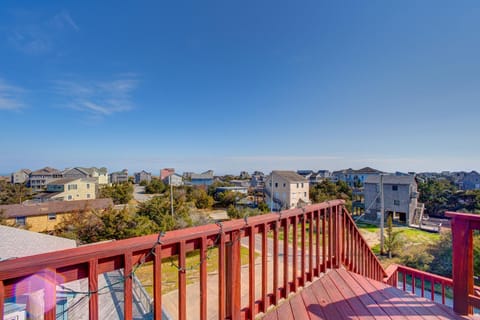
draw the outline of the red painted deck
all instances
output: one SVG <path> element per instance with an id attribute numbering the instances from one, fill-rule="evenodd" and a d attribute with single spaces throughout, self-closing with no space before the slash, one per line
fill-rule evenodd
<path id="1" fill-rule="evenodd" d="M 292 296 L 278 307 L 268 312 L 263 319 L 267 320 L 280 319 L 310 320 L 325 319 L 470 319 L 455 314 L 452 309 L 406 292 L 377 281 L 372 280 L 341 268 L 331 270 L 300 292 Z"/>

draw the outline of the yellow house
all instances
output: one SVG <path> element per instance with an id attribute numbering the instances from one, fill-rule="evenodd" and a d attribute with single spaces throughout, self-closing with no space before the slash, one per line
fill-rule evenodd
<path id="1" fill-rule="evenodd" d="M 272 171 L 272 173 L 267 177 L 265 182 L 266 200 L 267 205 L 271 206 L 273 203 L 273 210 L 279 210 L 295 208 L 303 204 L 310 204 L 309 195 L 309 183 L 307 179 L 293 171 Z M 273 193 L 273 199 L 271 198 Z"/>
<path id="2" fill-rule="evenodd" d="M 96 199 L 97 180 L 94 178 L 63 178 L 61 179 L 57 179 L 48 183 L 46 187 L 46 192 L 35 196 L 35 198 L 41 201 L 46 201 L 57 200 L 64 201 L 85 200 Z"/>
<path id="3" fill-rule="evenodd" d="M 0 212 L 6 220 L 7 224 L 21 227 L 28 226 L 30 231 L 41 232 L 54 230 L 55 226 L 72 213 L 81 211 L 82 210 L 104 210 L 110 207 L 113 207 L 113 201 L 108 198 L 106 199 L 80 200 L 78 201 L 52 201 L 43 203 L 31 204 L 0 205 Z"/>

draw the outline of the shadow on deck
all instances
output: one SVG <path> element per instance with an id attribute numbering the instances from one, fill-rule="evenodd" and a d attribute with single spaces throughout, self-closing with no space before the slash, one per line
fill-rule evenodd
<path id="1" fill-rule="evenodd" d="M 452 309 L 445 306 L 400 290 L 385 284 L 345 270 L 341 268 L 330 270 L 301 291 L 293 295 L 279 306 L 266 313 L 263 320 L 282 319 L 410 319 L 472 319 L 456 315 Z"/>

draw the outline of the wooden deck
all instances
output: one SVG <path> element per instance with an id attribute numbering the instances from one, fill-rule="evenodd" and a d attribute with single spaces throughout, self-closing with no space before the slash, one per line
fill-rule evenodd
<path id="1" fill-rule="evenodd" d="M 401 319 L 470 319 L 455 314 L 452 309 L 423 298 L 405 292 L 380 282 L 368 279 L 357 274 L 341 269 L 334 269 L 329 271 L 300 292 L 294 295 L 275 309 L 271 310 L 264 316 L 263 320 L 282 319 L 293 319 L 297 320 L 302 319 Z"/>

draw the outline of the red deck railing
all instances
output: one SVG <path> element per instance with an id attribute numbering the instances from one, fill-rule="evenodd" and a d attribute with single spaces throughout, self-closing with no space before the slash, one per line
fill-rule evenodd
<path id="1" fill-rule="evenodd" d="M 452 256 L 453 278 L 453 292 L 454 298 L 453 303 L 453 307 L 456 312 L 460 314 L 468 315 L 473 313 L 473 308 L 480 308 L 480 298 L 474 285 L 473 252 L 473 230 L 480 230 L 480 215 L 463 213 L 447 212 L 446 216 L 451 217 L 452 239 Z"/>
<path id="2" fill-rule="evenodd" d="M 45 319 L 55 319 L 56 312 L 57 286 L 74 280 L 88 279 L 88 313 L 90 319 L 99 319 L 99 275 L 108 272 L 123 269 L 124 304 L 122 311 L 125 319 L 132 319 L 132 276 L 137 266 L 146 262 L 153 262 L 153 313 L 155 319 L 162 319 L 162 260 L 175 257 L 178 270 L 178 319 L 187 319 L 187 273 L 186 256 L 197 249 L 199 253 L 199 288 L 197 294 L 200 314 L 196 318 L 207 319 L 207 270 L 208 250 L 214 247 L 218 248 L 218 276 L 216 284 L 218 291 L 217 313 L 219 319 L 253 319 L 257 313 L 265 311 L 270 306 L 329 269 L 345 265 L 347 269 L 375 280 L 382 280 L 387 274 L 360 234 L 354 222 L 344 207 L 344 201 L 337 200 L 301 208 L 267 214 L 243 220 L 230 221 L 217 225 L 213 224 L 168 232 L 162 236 L 153 235 L 99 244 L 0 262 L 0 316 L 4 313 L 4 303 L 7 298 L 23 296 L 42 304 L 42 308 L 32 308 L 27 302 L 27 309 L 32 314 L 41 310 Z M 248 280 L 242 280 L 240 245 L 248 246 Z M 248 290 L 248 301 L 242 305 L 242 290 Z M 43 291 L 43 295 L 33 297 L 33 293 Z M 255 264 L 260 264 L 260 273 L 255 270 Z M 30 281 L 33 277 L 43 281 Z M 261 287 L 258 294 L 255 287 Z"/>
<path id="3" fill-rule="evenodd" d="M 448 296 L 446 291 L 453 288 L 453 280 L 445 277 L 404 266 L 394 264 L 396 265 L 390 265 L 386 270 L 388 275 L 383 281 L 391 286 L 398 287 L 399 279 L 401 283 L 401 288 L 404 291 L 409 291 L 422 297 L 430 298 L 428 299 L 445 305 Z M 453 295 L 450 295 L 450 299 L 452 299 Z"/>

